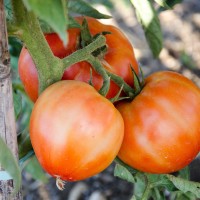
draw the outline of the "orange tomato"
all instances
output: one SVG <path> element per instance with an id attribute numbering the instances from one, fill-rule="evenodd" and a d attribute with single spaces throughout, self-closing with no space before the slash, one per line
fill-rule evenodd
<path id="1" fill-rule="evenodd" d="M 155 173 L 170 173 L 181 169 L 188 165 L 196 156 L 200 149 L 200 124 L 199 120 L 200 106 L 200 90 L 194 83 L 185 77 L 177 73 L 163 71 L 165 72 L 158 72 L 151 75 L 146 79 L 144 86 L 140 94 L 131 102 L 122 102 L 117 105 L 117 108 L 120 112 L 124 120 L 125 128 L 125 136 L 120 150 L 118 155 L 121 160 L 134 168 L 144 172 Z"/>
<path id="2" fill-rule="evenodd" d="M 72 181 L 76 181 L 84 179 L 94 175 L 100 172 L 110 165 L 116 156 L 120 148 L 123 139 L 124 131 L 124 125 L 122 117 L 118 111 L 110 101 L 103 97 L 90 85 L 79 81 L 69 80 L 56 83 L 47 88 L 38 99 L 35 104 L 31 115 L 30 124 L 30 136 L 33 148 L 38 159 L 42 167 L 52 176 L 63 180 Z"/>

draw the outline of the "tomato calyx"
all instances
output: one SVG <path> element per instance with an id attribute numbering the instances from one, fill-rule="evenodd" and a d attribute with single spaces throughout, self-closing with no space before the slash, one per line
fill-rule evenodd
<path id="1" fill-rule="evenodd" d="M 106 45 L 103 46 L 99 48 L 93 52 L 92 51 L 92 55 L 101 59 L 103 59 L 105 54 L 106 54 L 107 50 L 108 50 L 108 46 Z M 93 36 L 92 40 L 95 40 L 98 36 L 103 35 L 104 36 L 108 34 L 111 34 L 111 32 L 105 31 L 102 32 L 97 34 Z"/>
<path id="2" fill-rule="evenodd" d="M 136 97 L 141 91 L 144 86 L 144 75 L 141 67 L 139 65 L 139 74 L 137 74 L 132 66 L 131 65 L 132 74 L 133 72 L 134 82 L 134 97 Z"/>
<path id="3" fill-rule="evenodd" d="M 118 92 L 113 98 L 109 99 L 112 103 L 125 99 L 127 99 L 132 100 L 135 96 L 139 94 L 142 89 L 143 82 L 143 78 L 141 82 L 137 74 L 132 66 L 131 67 L 130 65 L 134 80 L 133 82 L 135 86 L 133 88 L 128 84 L 125 82 L 123 78 L 117 75 L 112 73 L 108 70 L 103 67 L 102 65 L 104 65 L 106 61 L 107 62 L 104 58 L 108 50 L 108 45 L 106 44 L 103 46 L 98 48 L 91 53 L 91 57 L 87 60 L 92 66 L 97 73 L 102 76 L 103 80 L 103 84 L 99 91 L 100 95 L 106 96 L 109 90 L 110 86 L 110 80 L 111 80 L 120 88 Z M 80 48 L 83 48 L 88 45 L 101 35 L 104 36 L 112 33 L 108 31 L 103 31 L 98 33 L 93 36 L 90 31 L 86 18 L 84 18 L 82 22 L 82 26 L 80 34 Z M 90 70 L 90 77 L 89 84 L 92 85 L 92 74 Z M 110 66 L 111 70 L 113 67 L 108 64 L 110 63 L 106 63 L 106 66 Z M 125 96 L 121 96 L 122 90 L 125 94 Z M 141 72 L 142 76 L 143 77 L 143 75 Z"/>
<path id="4" fill-rule="evenodd" d="M 111 32 L 105 31 L 98 33 L 93 36 L 90 32 L 87 21 L 84 17 L 84 19 L 82 23 L 81 35 L 80 40 L 80 48 L 83 48 L 93 42 L 98 36 L 102 35 L 104 36 L 108 34 L 111 34 Z M 92 55 L 95 57 L 97 57 L 101 59 L 105 57 L 104 56 L 106 53 L 108 48 L 107 45 L 105 45 L 101 47 L 92 52 Z"/>
<path id="5" fill-rule="evenodd" d="M 101 47 L 92 52 L 91 55 L 90 59 L 87 60 L 92 66 L 96 72 L 102 76 L 103 80 L 103 84 L 99 91 L 100 95 L 106 96 L 108 92 L 110 85 L 110 80 L 111 80 L 117 84 L 120 88 L 119 92 L 112 98 L 108 99 L 113 103 L 121 100 L 128 99 L 132 100 L 136 95 L 140 93 L 142 87 L 142 83 L 137 75 L 137 74 L 132 66 L 130 66 L 132 70 L 134 80 L 135 88 L 133 88 L 130 86 L 119 76 L 110 72 L 102 67 L 102 63 L 106 62 L 104 59 L 104 57 L 107 52 L 108 47 L 109 46 L 105 45 Z M 105 31 L 98 33 L 97 34 L 93 36 L 90 32 L 88 24 L 86 19 L 84 19 L 82 23 L 82 27 L 80 37 L 80 48 L 83 48 L 88 45 L 101 35 L 105 36 L 103 35 L 111 34 L 111 32 Z M 90 77 L 89 84 L 92 85 L 92 74 L 90 70 Z M 122 89 L 126 95 L 126 96 L 121 97 L 120 94 L 121 96 Z M 108 64 L 107 62 L 107 66 L 109 66 Z"/>
<path id="6" fill-rule="evenodd" d="M 62 191 L 63 190 L 66 188 L 64 187 L 65 185 L 65 181 L 64 181 L 59 177 L 61 176 L 56 176 L 56 185 L 58 189 Z"/>
<path id="7" fill-rule="evenodd" d="M 125 100 L 132 101 L 142 90 L 144 86 L 144 75 L 142 70 L 139 66 L 140 72 L 141 73 L 137 74 L 132 66 L 130 66 L 131 70 L 132 70 L 134 82 L 134 86 L 133 88 L 126 83 L 124 81 L 122 78 L 108 71 L 106 71 L 108 75 L 109 75 L 111 80 L 115 82 L 120 88 L 120 90 L 114 98 L 108 99 L 113 103 L 118 101 Z M 121 97 L 120 94 L 122 90 L 123 90 L 125 94 L 126 95 Z"/>

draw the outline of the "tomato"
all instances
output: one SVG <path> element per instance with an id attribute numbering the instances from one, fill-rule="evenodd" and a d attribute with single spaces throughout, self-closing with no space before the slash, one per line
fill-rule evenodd
<path id="1" fill-rule="evenodd" d="M 140 94 L 131 102 L 122 102 L 117 105 L 117 108 L 120 112 L 124 120 L 125 128 L 125 136 L 120 150 L 118 155 L 121 160 L 134 168 L 144 172 L 155 173 L 170 173 L 181 169 L 190 163 L 198 153 L 200 149 L 200 125 L 199 121 L 200 105 L 200 90 L 187 78 L 177 73 L 165 71 L 155 73 L 146 78 L 145 84 Z"/>
<path id="2" fill-rule="evenodd" d="M 134 51 L 132 45 L 123 33 L 117 28 L 113 26 L 109 25 L 105 25 L 93 18 L 85 17 L 87 20 L 91 34 L 94 35 L 101 32 L 107 31 L 112 33 L 105 35 L 108 49 L 104 56 L 100 57 L 101 62 L 106 69 L 111 72 L 120 76 L 131 86 L 133 86 L 133 76 L 130 67 L 131 64 L 137 73 L 138 71 L 138 66 L 134 55 Z M 26 92 L 31 99 L 35 102 L 38 97 L 38 77 L 36 68 L 34 63 L 27 49 L 24 46 L 20 55 L 18 64 L 20 77 L 23 84 Z M 69 42 L 66 48 L 64 46 L 62 42 L 59 38 L 57 34 L 53 33 L 49 34 L 45 34 L 46 39 L 55 56 L 63 58 L 80 48 L 80 29 L 76 28 L 72 28 L 68 30 Z M 76 64 L 69 67 L 64 73 L 62 79 L 67 80 L 77 80 L 85 82 L 89 82 L 90 78 L 90 73 L 91 65 L 86 62 L 80 62 Z M 94 87 L 98 90 L 100 89 L 103 83 L 102 77 L 93 70 L 92 73 L 94 78 L 92 79 Z M 106 98 L 110 98 L 115 96 L 119 90 L 119 87 L 115 83 L 111 81 L 111 86 Z M 81 24 L 83 20 L 83 17 L 76 17 L 76 20 Z"/>
<path id="3" fill-rule="evenodd" d="M 63 180 L 74 181 L 85 179 L 102 171 L 111 163 L 116 156 L 120 148 L 123 139 L 124 131 L 124 125 L 123 120 L 119 112 L 110 101 L 102 96 L 90 85 L 79 81 L 69 80 L 64 80 L 56 83 L 47 88 L 39 97 L 35 104 L 31 115 L 30 124 L 30 136 L 34 151 L 42 167 L 52 176 Z"/>

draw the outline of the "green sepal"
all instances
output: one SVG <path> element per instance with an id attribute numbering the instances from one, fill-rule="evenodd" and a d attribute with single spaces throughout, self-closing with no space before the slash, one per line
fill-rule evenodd
<path id="1" fill-rule="evenodd" d="M 120 88 L 120 90 L 118 92 L 113 98 L 109 99 L 112 103 L 117 102 L 115 101 L 119 101 L 120 95 L 123 89 L 123 84 Z"/>
<path id="2" fill-rule="evenodd" d="M 19 158 L 20 160 L 24 157 L 31 151 L 33 150 L 31 142 L 28 128 L 26 128 L 26 129 L 22 131 L 19 135 L 17 139 L 18 139 L 18 148 Z"/>
<path id="3" fill-rule="evenodd" d="M 88 81 L 89 85 L 93 86 L 92 80 L 93 81 L 92 68 L 90 66 L 90 80 Z"/>
<path id="4" fill-rule="evenodd" d="M 115 97 L 108 99 L 113 103 L 124 100 L 130 100 L 130 97 L 128 96 L 124 96 L 120 97 L 122 90 L 123 92 L 123 86 L 124 86 L 123 84 L 120 88 L 120 89 L 116 95 L 115 96 Z"/>
<path id="5" fill-rule="evenodd" d="M 36 157 L 37 156 L 32 156 L 30 160 L 29 158 L 29 160 L 24 168 L 25 171 L 29 173 L 32 177 L 33 178 L 36 180 L 38 180 L 44 183 L 48 183 L 48 179 L 49 181 L 47 174 L 45 173 L 38 160 Z"/>
<path id="6" fill-rule="evenodd" d="M 134 94 L 135 96 L 139 94 L 141 92 L 142 88 L 142 86 L 140 80 L 133 67 L 131 65 L 131 70 L 133 75 L 134 81 L 134 90 L 135 88 Z"/>
<path id="7" fill-rule="evenodd" d="M 82 22 L 81 37 L 81 46 L 82 48 L 86 46 L 92 42 L 93 40 L 92 41 L 92 36 L 89 29 L 88 24 L 86 19 L 84 18 L 83 22 Z"/>
<path id="8" fill-rule="evenodd" d="M 17 93 L 14 91 L 13 92 L 13 99 L 14 105 L 15 117 L 16 121 L 19 117 L 22 111 L 22 99 L 21 95 Z"/>

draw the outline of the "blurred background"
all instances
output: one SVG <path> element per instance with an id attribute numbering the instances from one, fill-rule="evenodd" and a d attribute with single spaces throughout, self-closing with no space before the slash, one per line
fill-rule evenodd
<path id="1" fill-rule="evenodd" d="M 105 19 L 100 21 L 106 24 L 112 24 L 119 27 L 126 35 L 131 42 L 135 50 L 135 55 L 142 68 L 145 76 L 159 70 L 173 70 L 181 73 L 196 83 L 200 88 L 200 0 L 185 0 L 181 3 L 176 5 L 173 10 L 162 11 L 157 8 L 160 12 L 159 17 L 164 38 L 164 47 L 159 57 L 155 60 L 145 39 L 144 33 L 136 18 L 134 10 L 132 6 L 128 0 L 122 0 L 118 1 L 110 0 L 88 0 L 96 9 L 105 14 L 113 15 L 113 19 Z M 59 191 L 56 186 L 55 180 L 49 177 L 42 170 L 38 164 L 34 157 L 23 165 L 23 194 L 25 200 L 107 200 L 130 200 L 134 190 L 132 184 L 117 178 L 113 176 L 114 163 L 108 168 L 101 173 L 89 179 L 75 183 L 66 183 L 64 191 Z M 16 40 L 11 38 L 9 40 L 10 44 L 11 62 L 13 73 L 13 83 L 14 89 L 19 90 L 23 93 L 17 71 L 17 65 L 19 53 L 22 45 Z M 32 108 L 32 104 L 30 100 L 24 97 L 24 95 L 19 96 L 14 94 L 15 102 L 22 101 L 21 109 L 24 114 L 19 119 L 20 124 L 17 128 L 18 132 L 22 132 L 28 136 L 26 128 L 29 120 L 29 115 Z M 191 179 L 196 181 L 200 181 L 200 161 L 198 158 L 190 165 Z M 166 192 L 166 199 L 170 199 L 170 195 Z M 19 142 L 24 143 L 26 142 L 19 137 Z M 25 144 L 28 149 L 30 144 Z"/>

